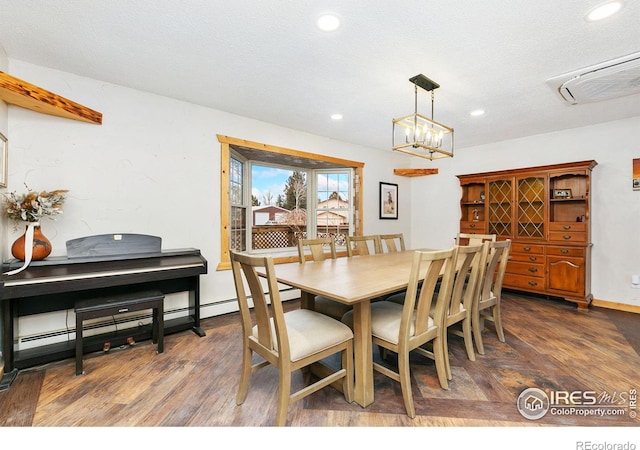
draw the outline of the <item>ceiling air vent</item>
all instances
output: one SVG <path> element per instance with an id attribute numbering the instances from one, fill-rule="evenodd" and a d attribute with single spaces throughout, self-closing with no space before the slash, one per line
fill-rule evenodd
<path id="1" fill-rule="evenodd" d="M 565 101 L 571 104 L 577 104 L 595 102 L 640 93 L 640 52 L 605 62 L 551 78 L 546 82 L 550 87 L 558 92 Z"/>

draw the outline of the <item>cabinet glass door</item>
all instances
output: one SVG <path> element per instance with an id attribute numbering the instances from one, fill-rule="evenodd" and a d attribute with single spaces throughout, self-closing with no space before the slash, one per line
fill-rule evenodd
<path id="1" fill-rule="evenodd" d="M 517 209 L 518 215 L 517 238 L 528 238 L 545 239 L 545 177 L 526 177 L 517 180 Z"/>
<path id="2" fill-rule="evenodd" d="M 489 209 L 488 224 L 489 234 L 495 234 L 506 238 L 512 236 L 512 198 L 513 190 L 511 180 L 498 180 L 490 181 L 488 186 L 489 194 L 488 198 L 489 202 Z"/>

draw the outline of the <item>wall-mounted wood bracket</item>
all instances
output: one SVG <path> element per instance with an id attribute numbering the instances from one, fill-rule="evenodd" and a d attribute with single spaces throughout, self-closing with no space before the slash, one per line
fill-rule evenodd
<path id="1" fill-rule="evenodd" d="M 428 169 L 424 169 L 394 169 L 394 175 L 404 176 L 409 177 L 423 176 L 427 175 L 438 174 L 438 168 Z"/>
<path id="2" fill-rule="evenodd" d="M 45 114 L 76 120 L 97 124 L 102 124 L 102 113 L 90 109 L 84 106 L 3 72 L 0 72 L 0 99 L 10 104 L 14 105 Z"/>

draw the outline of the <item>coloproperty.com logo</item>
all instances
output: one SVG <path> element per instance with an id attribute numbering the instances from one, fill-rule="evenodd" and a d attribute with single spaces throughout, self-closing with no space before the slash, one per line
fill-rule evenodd
<path id="1" fill-rule="evenodd" d="M 626 391 L 603 392 L 587 391 L 570 391 L 554 390 L 546 391 L 536 388 L 527 388 L 518 396 L 517 407 L 521 415 L 530 420 L 536 420 L 540 419 L 548 414 L 560 416 L 572 415 L 587 416 L 627 416 L 633 419 L 637 418 L 637 388 L 631 388 Z"/>

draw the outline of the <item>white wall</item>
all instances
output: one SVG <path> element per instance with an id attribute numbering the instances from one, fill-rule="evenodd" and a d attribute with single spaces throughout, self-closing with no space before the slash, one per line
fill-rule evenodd
<path id="1" fill-rule="evenodd" d="M 10 156 L 9 189 L 24 192 L 24 183 L 34 190 L 70 189 L 63 213 L 56 221 L 43 220 L 42 231 L 52 241 L 52 256 L 64 255 L 66 240 L 89 235 L 108 233 L 144 233 L 162 237 L 164 249 L 193 247 L 201 250 L 209 264 L 209 273 L 201 278 L 201 303 L 205 305 L 236 298 L 229 271 L 216 272 L 220 251 L 219 197 L 220 165 L 218 134 L 309 152 L 364 162 L 364 233 L 403 232 L 410 241 L 410 182 L 408 178 L 393 176 L 393 167 L 408 167 L 409 157 L 328 139 L 167 98 L 10 59 L 10 74 L 102 113 L 103 125 L 98 125 L 50 116 L 14 106 L 9 107 Z M 398 221 L 378 220 L 378 185 L 380 181 L 398 183 L 401 200 Z M 233 302 L 203 309 L 202 317 L 236 308 Z M 24 231 L 10 228 L 6 248 Z"/>
<path id="2" fill-rule="evenodd" d="M 640 157 L 640 117 L 590 126 L 459 150 L 454 158 L 439 165 L 439 175 L 416 179 L 412 187 L 412 203 L 415 213 L 412 217 L 413 241 L 414 246 L 441 247 L 452 243 L 460 215 L 458 207 L 461 191 L 455 175 L 595 159 L 599 164 L 594 168 L 592 180 L 592 290 L 595 299 L 635 305 L 640 305 L 640 290 L 631 288 L 630 279 L 632 274 L 640 274 L 640 191 L 632 191 L 632 160 Z M 425 233 L 425 224 L 439 224 Z"/>
<path id="3" fill-rule="evenodd" d="M 164 249 L 194 247 L 200 249 L 209 263 L 209 273 L 201 278 L 202 317 L 235 310 L 233 283 L 229 271 L 216 272 L 220 251 L 219 203 L 220 165 L 217 134 L 364 162 L 364 233 L 404 232 L 410 248 L 451 246 L 458 226 L 460 188 L 454 175 L 589 159 L 598 160 L 593 179 L 593 293 L 597 299 L 640 305 L 640 290 L 630 289 L 630 274 L 640 273 L 638 225 L 640 192 L 631 192 L 631 158 L 640 157 L 637 149 L 639 118 L 455 151 L 455 158 L 431 162 L 388 151 L 362 147 L 256 121 L 223 112 L 10 59 L 6 72 L 103 113 L 103 126 L 45 115 L 11 105 L 8 110 L 0 101 L 0 130 L 5 126 L 10 143 L 9 168 L 9 190 L 24 191 L 24 183 L 35 190 L 70 189 L 63 215 L 56 221 L 43 221 L 43 230 L 54 246 L 52 256 L 65 254 L 65 241 L 82 236 L 106 233 L 143 233 L 162 236 Z M 378 183 L 382 181 L 399 184 L 399 221 L 378 220 Z M 411 178 L 393 176 L 393 168 L 412 167 L 439 167 L 439 175 Z M 2 254 L 6 257 L 10 245 L 22 232 L 3 225 Z M 46 320 L 52 330 L 68 328 L 64 314 Z M 20 335 L 32 333 L 30 326 L 21 326 Z"/>

